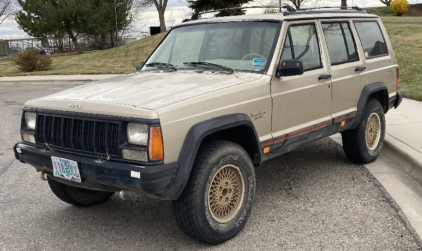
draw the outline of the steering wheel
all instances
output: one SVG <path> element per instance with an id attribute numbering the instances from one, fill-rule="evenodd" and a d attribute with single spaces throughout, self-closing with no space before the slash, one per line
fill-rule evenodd
<path id="1" fill-rule="evenodd" d="M 250 53 L 248 54 L 244 56 L 243 56 L 241 60 L 245 60 L 247 57 L 252 56 L 257 56 L 261 58 L 266 58 L 264 56 L 257 53 Z"/>

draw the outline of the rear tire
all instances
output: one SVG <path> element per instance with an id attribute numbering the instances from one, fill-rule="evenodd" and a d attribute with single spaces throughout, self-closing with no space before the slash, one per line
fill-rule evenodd
<path id="1" fill-rule="evenodd" d="M 346 155 L 350 160 L 356 163 L 369 163 L 375 161 L 379 155 L 383 145 L 385 134 L 385 120 L 384 111 L 379 101 L 374 99 L 370 99 L 365 108 L 363 116 L 357 127 L 355 129 L 342 132 L 343 148 Z"/>
<path id="2" fill-rule="evenodd" d="M 248 219 L 252 209 L 255 191 L 255 177 L 254 168 L 250 158 L 246 151 L 239 145 L 231 142 L 218 140 L 207 142 L 201 147 L 195 160 L 190 179 L 181 195 L 172 205 L 175 218 L 182 231 L 191 238 L 211 244 L 218 244 L 227 241 L 239 233 L 246 223 Z"/>
<path id="3" fill-rule="evenodd" d="M 54 180 L 48 177 L 48 183 L 52 191 L 58 198 L 67 203 L 77 206 L 83 207 L 87 207 L 95 205 L 103 202 L 109 199 L 115 192 L 110 192 L 91 190 L 86 189 L 67 185 Z"/>

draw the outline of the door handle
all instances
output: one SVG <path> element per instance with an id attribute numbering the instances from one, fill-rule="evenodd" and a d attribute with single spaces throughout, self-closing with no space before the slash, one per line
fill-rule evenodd
<path id="1" fill-rule="evenodd" d="M 319 82 L 321 80 L 329 79 L 333 76 L 331 74 L 328 74 L 324 75 L 320 75 L 318 78 Z"/>
<path id="2" fill-rule="evenodd" d="M 360 72 L 365 70 L 367 68 L 363 66 L 359 66 L 361 67 L 356 67 L 355 70 L 355 72 Z"/>

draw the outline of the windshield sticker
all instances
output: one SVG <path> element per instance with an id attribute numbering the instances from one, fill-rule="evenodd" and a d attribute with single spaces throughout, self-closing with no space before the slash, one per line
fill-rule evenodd
<path id="1" fill-rule="evenodd" d="M 264 66 L 266 62 L 266 58 L 254 58 L 252 62 L 252 65 L 255 66 Z"/>

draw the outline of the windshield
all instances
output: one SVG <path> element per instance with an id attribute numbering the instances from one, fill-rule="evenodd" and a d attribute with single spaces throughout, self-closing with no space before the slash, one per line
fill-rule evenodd
<path id="1" fill-rule="evenodd" d="M 178 69 L 196 70 L 231 71 L 245 71 L 261 73 L 265 73 L 270 62 L 280 29 L 281 23 L 267 22 L 231 22 L 229 23 L 213 23 L 185 26 L 172 30 L 147 61 L 142 71 L 162 69 L 155 67 L 157 63 L 161 63 L 173 66 Z"/>

